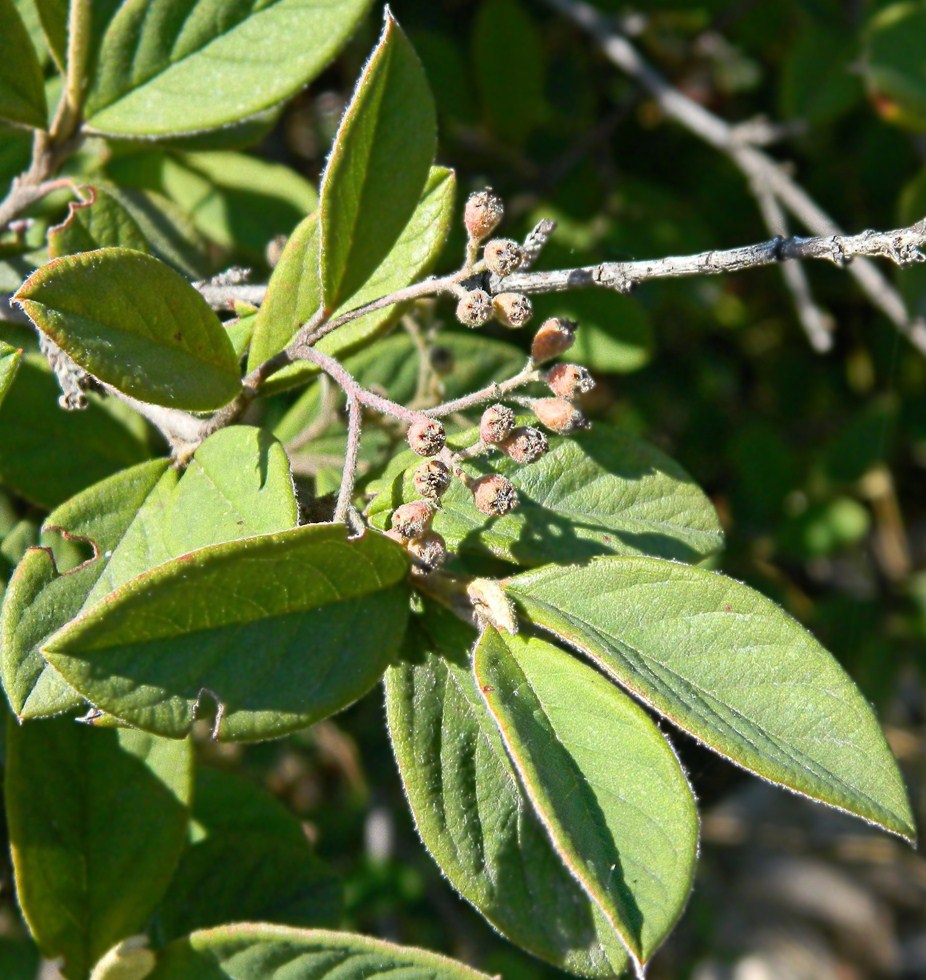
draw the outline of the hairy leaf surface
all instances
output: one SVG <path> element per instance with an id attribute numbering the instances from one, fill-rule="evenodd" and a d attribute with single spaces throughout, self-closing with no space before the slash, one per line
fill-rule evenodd
<path id="1" fill-rule="evenodd" d="M 32 127 L 43 129 L 47 126 L 47 108 L 42 70 L 28 31 L 13 0 L 0 0 L 0 107 L 0 119 Z"/>
<path id="2" fill-rule="evenodd" d="M 241 386 L 237 358 L 225 330 L 202 296 L 177 272 L 151 256 L 125 248 L 106 248 L 56 259 L 39 269 L 17 292 L 15 299 L 35 324 L 89 373 L 142 401 L 189 410 L 205 410 L 219 408 L 234 397 Z"/>
<path id="3" fill-rule="evenodd" d="M 709 747 L 768 780 L 861 817 L 909 839 L 916 835 L 902 778 L 870 706 L 834 658 L 792 618 L 770 600 L 746 586 L 714 572 L 650 558 L 599 558 L 582 567 L 540 569 L 510 579 L 506 589 L 535 623 L 591 657 L 610 676 Z"/>
<path id="4" fill-rule="evenodd" d="M 473 667 L 476 683 L 496 723 L 525 791 L 564 862 L 603 911 L 637 961 L 646 962 L 677 921 L 691 889 L 698 848 L 698 817 L 692 793 L 673 751 L 644 711 L 600 674 L 544 640 L 503 635 L 489 627 L 475 648 Z"/>
<path id="5" fill-rule="evenodd" d="M 127 583 L 57 633 L 42 650 L 67 681 L 94 704 L 121 720 L 157 734 L 180 738 L 189 731 L 203 694 L 217 701 L 216 731 L 219 738 L 244 740 L 274 737 L 306 726 L 341 709 L 366 693 L 382 674 L 402 638 L 408 611 L 407 560 L 399 546 L 373 531 L 356 540 L 348 540 L 343 525 L 312 525 L 206 548 L 167 563 Z"/>

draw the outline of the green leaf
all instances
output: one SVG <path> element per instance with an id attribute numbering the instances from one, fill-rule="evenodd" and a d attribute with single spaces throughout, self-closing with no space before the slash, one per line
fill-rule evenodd
<path id="1" fill-rule="evenodd" d="M 23 351 L 0 341 L 0 402 L 1 404 L 16 375 Z"/>
<path id="2" fill-rule="evenodd" d="M 698 816 L 691 790 L 673 751 L 646 713 L 600 674 L 543 640 L 501 635 L 489 627 L 475 646 L 473 668 L 476 682 L 496 723 L 525 791 L 563 861 L 607 917 L 637 962 L 646 962 L 679 918 L 692 887 L 698 844 Z"/>
<path id="3" fill-rule="evenodd" d="M 28 31 L 20 16 L 13 0 L 0 0 L 0 93 L 0 118 L 16 123 L 43 130 L 47 125 L 47 109 L 42 70 Z"/>
<path id="4" fill-rule="evenodd" d="M 68 0 L 35 0 L 40 22 L 50 51 L 59 69 L 63 72 L 66 66 L 67 44 Z"/>
<path id="5" fill-rule="evenodd" d="M 313 78 L 324 67 L 350 35 L 368 6 L 368 0 L 344 0 L 334 5 L 320 0 L 283 0 L 270 4 L 243 0 L 136 0 L 121 5 L 103 36 L 84 107 L 89 127 L 113 135 L 152 136 L 177 134 L 221 126 L 244 119 L 288 98 Z"/>
<path id="6" fill-rule="evenodd" d="M 926 129 L 926 69 L 922 56 L 923 48 L 926 43 L 926 7 L 915 1 L 894 3 L 881 10 L 868 26 L 863 67 L 864 76 L 870 93 L 880 114 L 888 121 L 919 131 Z"/>
<path id="7" fill-rule="evenodd" d="M 68 216 L 62 224 L 52 227 L 48 234 L 49 254 L 51 258 L 108 247 L 122 247 L 151 254 L 152 250 L 135 220 L 119 201 L 104 188 L 86 185 L 80 191 L 88 196 L 85 202 L 70 202 Z"/>
<path id="8" fill-rule="evenodd" d="M 773 602 L 751 589 L 717 573 L 651 558 L 599 558 L 582 567 L 538 569 L 509 580 L 507 590 L 534 622 L 592 658 L 612 678 L 715 751 L 764 778 L 912 839 L 916 833 L 902 779 L 872 710 L 843 669 L 817 641 Z"/>
<path id="9" fill-rule="evenodd" d="M 387 10 L 382 36 L 363 72 L 340 125 L 322 181 L 320 203 L 321 284 L 324 307 L 331 312 L 364 285 L 389 252 L 416 209 L 436 150 L 436 121 L 434 105 L 421 64 L 405 34 Z"/>
<path id="10" fill-rule="evenodd" d="M 318 274 L 318 248 L 317 215 L 311 215 L 295 230 L 269 283 L 267 295 L 259 313 L 248 366 L 251 370 L 287 345 L 299 327 L 315 313 L 321 302 Z M 417 208 L 392 249 L 361 289 L 342 304 L 333 317 L 385 296 L 419 279 L 428 272 L 438 256 L 446 238 L 453 212 L 455 181 L 454 173 L 444 168 L 433 167 Z M 407 304 L 397 304 L 367 314 L 345 325 L 320 341 L 318 348 L 333 356 L 340 356 L 388 330 L 407 308 Z M 317 371 L 312 365 L 296 365 L 274 376 L 270 391 Z"/>
<path id="11" fill-rule="evenodd" d="M 272 738 L 309 725 L 340 710 L 366 693 L 382 674 L 402 639 L 408 609 L 407 560 L 401 548 L 374 531 L 352 541 L 340 525 L 312 525 L 206 548 L 167 563 L 123 585 L 51 638 L 42 651 L 66 680 L 96 706 L 125 722 L 154 733 L 180 738 L 189 731 L 203 694 L 218 702 L 217 737 L 231 740 Z"/>
<path id="12" fill-rule="evenodd" d="M 307 927 L 336 926 L 341 916 L 342 897 L 339 880 L 314 854 L 299 820 L 267 792 L 241 778 L 210 769 L 197 771 L 193 820 L 194 838 L 182 857 L 157 915 L 158 933 L 168 941 L 200 929 L 229 922 L 256 921 Z"/>
<path id="13" fill-rule="evenodd" d="M 298 516 L 288 461 L 280 445 L 262 429 L 233 425 L 209 437 L 198 449 L 182 477 L 163 460 L 152 461 L 113 476 L 80 493 L 50 514 L 43 527 L 60 530 L 69 538 L 83 539 L 94 546 L 94 560 L 67 575 L 57 576 L 50 556 L 45 551 L 31 552 L 12 578 L 0 617 L 2 679 L 13 709 L 22 717 L 40 717 L 70 709 L 83 701 L 54 670 L 50 669 L 38 650 L 44 641 L 84 609 L 130 579 L 166 561 L 205 546 L 294 527 Z"/>
<path id="14" fill-rule="evenodd" d="M 88 372 L 132 397 L 162 405 L 196 411 L 219 408 L 235 397 L 241 386 L 237 358 L 223 327 L 202 296 L 177 272 L 149 255 L 123 248 L 105 248 L 51 261 L 26 281 L 14 297 L 33 322 Z"/>
<path id="15" fill-rule="evenodd" d="M 188 741 L 166 741 L 132 730 L 97 730 L 76 725 L 71 718 L 20 724 L 10 721 L 7 732 L 6 807 L 19 905 L 45 957 L 65 957 L 64 976 L 82 979 L 96 960 L 117 941 L 142 929 L 169 881 L 184 844 L 192 784 L 192 750 Z"/>
<path id="16" fill-rule="evenodd" d="M 857 57 L 857 39 L 852 33 L 840 30 L 839 24 L 809 24 L 788 47 L 783 66 L 780 99 L 782 115 L 790 119 L 802 119 L 812 126 L 827 123 L 846 113 L 862 96 L 862 88 L 853 64 Z"/>
<path id="17" fill-rule="evenodd" d="M 480 4 L 473 30 L 472 54 L 476 77 L 485 113 L 493 130 L 507 142 L 522 143 L 545 113 L 545 109 L 543 47 L 535 21 L 522 4 L 514 0 L 485 0 Z"/>
<path id="18" fill-rule="evenodd" d="M 408 947 L 402 947 L 365 936 L 318 930 L 302 930 L 251 923 L 245 923 L 195 933 L 188 938 L 168 946 L 149 980 L 302 980 L 457 980 L 490 980 L 486 975 L 440 955 Z"/>
<path id="19" fill-rule="evenodd" d="M 604 554 L 650 554 L 693 562 L 721 548 L 722 534 L 713 506 L 684 470 L 660 451 L 620 431 L 596 422 L 590 431 L 566 438 L 550 438 L 550 452 L 530 466 L 521 466 L 506 457 L 492 457 L 492 464 L 480 460 L 471 465 L 480 472 L 501 472 L 517 486 L 520 508 L 502 518 L 488 519 L 476 509 L 471 495 L 458 480 L 452 483 L 432 524 L 453 550 L 488 553 L 529 567 L 549 562 L 570 562 Z M 373 525 L 386 528 L 388 515 L 398 504 L 416 497 L 412 481 L 417 464 L 410 451 L 397 458 L 368 509 Z M 460 445 L 467 445 L 477 438 L 475 431 L 459 436 Z"/>
<path id="20" fill-rule="evenodd" d="M 625 949 L 597 905 L 591 901 L 559 857 L 527 797 L 474 681 L 468 660 L 477 633 L 442 608 L 426 604 L 424 617 L 415 620 L 403 660 L 391 666 L 386 675 L 388 727 L 405 790 L 421 839 L 451 883 L 503 936 L 542 959 L 582 976 L 613 977 L 628 965 Z"/>
<path id="21" fill-rule="evenodd" d="M 144 459 L 149 452 L 111 405 L 90 398 L 88 409 L 78 412 L 63 412 L 57 402 L 61 392 L 43 357 L 27 354 L 22 359 L 17 376 L 0 407 L 0 481 L 28 500 L 43 507 L 52 507 L 93 483 Z"/>

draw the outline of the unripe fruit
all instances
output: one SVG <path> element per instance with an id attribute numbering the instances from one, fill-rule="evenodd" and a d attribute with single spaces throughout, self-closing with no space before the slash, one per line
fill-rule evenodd
<path id="1" fill-rule="evenodd" d="M 493 316 L 493 306 L 492 299 L 486 291 L 476 289 L 468 292 L 459 300 L 456 310 L 456 316 L 458 321 L 466 326 L 475 328 L 484 325 Z"/>
<path id="2" fill-rule="evenodd" d="M 420 539 L 410 542 L 407 548 L 408 552 L 416 559 L 424 572 L 431 572 L 443 565 L 447 557 L 447 550 L 445 541 L 442 536 L 434 532 L 430 532 Z"/>
<path id="3" fill-rule="evenodd" d="M 470 241 L 480 242 L 490 235 L 500 223 L 504 215 L 504 206 L 500 198 L 488 188 L 482 191 L 471 194 L 466 203 L 464 211 L 464 222 Z"/>
<path id="4" fill-rule="evenodd" d="M 531 355 L 532 360 L 538 364 L 552 360 L 560 356 L 573 346 L 575 339 L 576 324 L 572 321 L 560 318 L 550 318 L 543 323 L 537 332 L 532 342 Z"/>
<path id="5" fill-rule="evenodd" d="M 413 480 L 414 488 L 419 495 L 427 499 L 436 501 L 442 496 L 449 486 L 452 476 L 450 469 L 441 460 L 431 459 L 417 467 Z"/>
<path id="6" fill-rule="evenodd" d="M 513 460 L 522 464 L 529 464 L 541 458 L 548 451 L 548 441 L 544 433 L 538 429 L 530 426 L 523 426 L 515 429 L 509 437 L 500 444 L 500 448 Z"/>
<path id="7" fill-rule="evenodd" d="M 496 295 L 492 300 L 493 311 L 498 321 L 511 328 L 519 328 L 528 322 L 533 314 L 533 307 L 527 296 L 518 293 L 508 292 Z"/>
<path id="8" fill-rule="evenodd" d="M 500 443 L 510 435 L 514 427 L 516 418 L 514 411 L 510 408 L 501 404 L 495 404 L 488 407 L 484 412 L 481 418 L 479 432 L 481 441 L 488 445 Z"/>
<path id="9" fill-rule="evenodd" d="M 408 444 L 414 452 L 421 456 L 427 457 L 436 455 L 445 446 L 445 431 L 443 425 L 437 420 L 422 416 L 411 423 L 409 427 L 407 436 Z"/>
<path id="10" fill-rule="evenodd" d="M 518 506 L 518 497 L 514 485 L 503 476 L 496 474 L 491 474 L 479 478 L 473 482 L 470 488 L 473 493 L 475 505 L 481 512 L 490 516 L 502 516 Z"/>
<path id="11" fill-rule="evenodd" d="M 568 400 L 574 399 L 579 395 L 591 391 L 595 386 L 595 382 L 588 370 L 578 365 L 565 363 L 556 365 L 547 372 L 544 378 L 549 388 L 557 395 Z"/>
<path id="12" fill-rule="evenodd" d="M 421 538 L 429 532 L 433 516 L 433 511 L 429 504 L 424 501 L 413 501 L 402 505 L 395 509 L 392 515 L 392 529 L 404 538 L 413 540 Z"/>
<path id="13" fill-rule="evenodd" d="M 548 429 L 559 434 L 569 434 L 577 430 L 587 428 L 589 424 L 582 412 L 566 399 L 558 398 L 545 398 L 534 401 L 531 407 L 538 420 Z"/>
<path id="14" fill-rule="evenodd" d="M 488 242 L 484 249 L 484 260 L 489 271 L 503 277 L 512 273 L 520 267 L 523 261 L 523 253 L 517 243 L 511 240 L 501 239 L 495 239 Z"/>

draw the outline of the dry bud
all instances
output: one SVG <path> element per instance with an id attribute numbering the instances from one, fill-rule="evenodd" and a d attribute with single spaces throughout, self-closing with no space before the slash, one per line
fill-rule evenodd
<path id="1" fill-rule="evenodd" d="M 531 354 L 532 360 L 538 364 L 552 360 L 560 356 L 573 346 L 575 338 L 576 324 L 572 321 L 560 318 L 550 318 L 543 323 L 537 332 L 532 343 Z"/>
<path id="2" fill-rule="evenodd" d="M 504 206 L 500 198 L 488 188 L 482 191 L 471 194 L 466 203 L 464 211 L 464 222 L 470 241 L 481 242 L 492 233 L 501 221 L 504 215 Z"/>
<path id="3" fill-rule="evenodd" d="M 512 409 L 502 404 L 495 404 L 488 407 L 484 412 L 481 418 L 479 432 L 481 441 L 488 445 L 500 443 L 510 435 L 514 427 L 516 416 Z"/>
<path id="4" fill-rule="evenodd" d="M 456 316 L 458 321 L 466 326 L 475 328 L 483 325 L 493 316 L 493 306 L 492 299 L 487 292 L 478 289 L 467 292 L 459 301 L 456 310 Z"/>
<path id="5" fill-rule="evenodd" d="M 559 434 L 569 434 L 577 430 L 587 428 L 589 423 L 581 411 L 566 399 L 558 398 L 544 398 L 535 400 L 532 404 L 532 409 L 537 418 L 547 429 Z"/>
<path id="6" fill-rule="evenodd" d="M 518 504 L 518 498 L 516 490 L 513 484 L 503 476 L 496 474 L 491 474 L 479 478 L 472 483 L 470 488 L 473 493 L 475 505 L 481 512 L 490 516 L 501 516 L 514 509 Z"/>
<path id="7" fill-rule="evenodd" d="M 501 277 L 507 276 L 517 270 L 523 262 L 523 252 L 515 241 L 504 239 L 495 239 L 488 242 L 484 249 L 484 260 L 489 271 Z"/>
<path id="8" fill-rule="evenodd" d="M 523 426 L 515 429 L 509 437 L 500 444 L 500 448 L 512 459 L 521 464 L 528 464 L 536 461 L 546 453 L 548 448 L 548 440 L 544 433 L 538 429 L 530 426 Z"/>
<path id="9" fill-rule="evenodd" d="M 430 532 L 420 539 L 410 542 L 407 548 L 408 552 L 416 559 L 424 572 L 431 572 L 443 565 L 447 557 L 447 550 L 445 541 L 441 535 L 435 532 Z"/>
<path id="10" fill-rule="evenodd" d="M 435 459 L 429 459 L 418 467 L 413 478 L 414 488 L 419 495 L 430 500 L 438 500 L 447 489 L 451 481 L 452 475 L 450 470 L 442 461 Z"/>
<path id="11" fill-rule="evenodd" d="M 527 296 L 517 293 L 507 292 L 496 295 L 492 300 L 493 311 L 498 321 L 511 328 L 518 328 L 527 323 L 533 314 L 533 307 Z"/>
<path id="12" fill-rule="evenodd" d="M 392 515 L 392 529 L 404 538 L 414 540 L 422 538 L 430 529 L 434 513 L 430 505 L 424 501 L 413 501 L 402 505 L 395 509 Z"/>
<path id="13" fill-rule="evenodd" d="M 438 420 L 429 418 L 425 416 L 421 416 L 410 424 L 407 436 L 408 444 L 417 455 L 428 457 L 436 455 L 445 446 L 445 431 L 443 426 Z"/>
<path id="14" fill-rule="evenodd" d="M 544 378 L 549 388 L 557 395 L 568 400 L 574 399 L 579 395 L 590 391 L 595 387 L 595 382 L 588 370 L 584 367 L 573 364 L 566 363 L 556 365 L 547 372 Z"/>

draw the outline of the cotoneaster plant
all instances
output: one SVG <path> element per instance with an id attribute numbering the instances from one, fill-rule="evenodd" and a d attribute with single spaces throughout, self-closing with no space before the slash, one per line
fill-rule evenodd
<path id="1" fill-rule="evenodd" d="M 478 977 L 472 969 L 435 955 L 340 931 L 340 886 L 283 807 L 238 779 L 194 763 L 196 741 L 245 742 L 282 737 L 323 720 L 385 683 L 388 733 L 419 836 L 451 884 L 509 941 L 565 971 L 592 978 L 642 972 L 685 909 L 698 863 L 698 807 L 670 740 L 676 728 L 755 775 L 913 841 L 916 832 L 903 782 L 873 711 L 838 662 L 798 623 L 765 596 L 707 566 L 723 543 L 711 502 L 677 463 L 628 433 L 587 419 L 580 404 L 595 380 L 566 357 L 581 326 L 556 316 L 535 325 L 530 293 L 582 286 L 623 289 L 648 278 L 842 254 L 883 255 L 873 237 L 786 240 L 707 256 L 535 272 L 554 224 L 542 221 L 522 244 L 499 236 L 505 205 L 490 189 L 471 194 L 464 205 L 465 259 L 454 273 L 427 278 L 458 215 L 452 172 L 435 164 L 435 111 L 423 69 L 391 13 L 341 120 L 318 192 L 303 188 L 305 217 L 288 237 L 265 290 L 232 273 L 205 281 L 150 217 L 153 203 L 103 178 L 89 151 L 132 137 L 168 139 L 246 122 L 306 85 L 354 30 L 366 4 L 194 2 L 182 25 L 165 17 L 169 2 L 125 3 L 102 25 L 82 0 L 72 0 L 66 16 L 38 5 L 64 91 L 50 124 L 37 56 L 11 2 L 3 0 L 12 60 L 0 68 L 0 116 L 35 130 L 33 162 L 0 206 L 1 225 L 22 238 L 19 215 L 62 187 L 74 195 L 65 221 L 51 226 L 13 300 L 36 328 L 41 350 L 0 349 L 0 466 L 3 484 L 46 514 L 33 546 L 25 548 L 2 599 L 0 674 L 12 714 L 6 731 L 5 800 L 18 902 L 37 947 L 70 978 L 302 977 Z M 337 472 L 318 466 L 297 494 L 290 457 L 302 445 L 334 446 Z M 53 399 L 52 371 L 69 421 L 63 438 L 31 429 Z M 528 353 L 475 332 L 490 322 L 531 334 Z M 920 227 L 887 233 L 901 256 L 923 244 Z M 394 382 L 403 363 L 421 357 L 416 391 Z M 273 397 L 303 387 L 281 415 Z"/>

